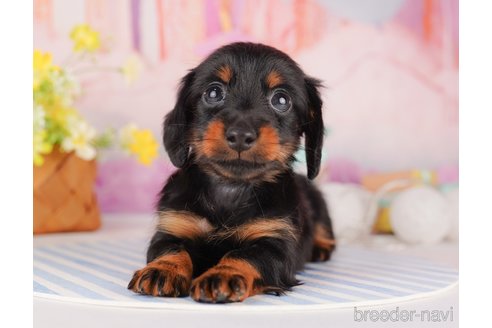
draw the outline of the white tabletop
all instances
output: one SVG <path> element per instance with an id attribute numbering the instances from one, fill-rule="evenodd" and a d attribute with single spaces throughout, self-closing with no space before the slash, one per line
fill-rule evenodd
<path id="1" fill-rule="evenodd" d="M 273 324 L 282 327 L 333 327 L 380 326 L 385 323 L 370 318 L 369 312 L 363 320 L 363 311 L 381 311 L 373 313 L 374 317 L 383 310 L 400 316 L 398 322 L 385 322 L 392 327 L 458 327 L 458 287 L 454 287 L 444 292 L 418 301 L 410 301 L 375 307 L 350 308 L 286 313 L 285 311 L 276 311 L 255 314 L 234 312 L 217 314 L 212 311 L 202 311 L 186 312 L 169 309 L 140 309 L 109 307 L 64 302 L 34 297 L 34 327 L 142 327 L 159 324 L 174 327 L 200 326 L 205 327 L 226 324 L 238 327 L 269 327 Z M 101 230 L 89 233 L 74 233 L 43 235 L 34 237 L 34 246 L 42 246 L 65 241 L 99 239 L 109 233 L 113 236 L 128 236 L 151 237 L 154 225 L 152 215 L 132 214 L 123 215 L 104 215 Z M 393 236 L 376 236 L 357 246 L 428 259 L 458 269 L 458 244 L 448 242 L 435 245 L 424 245 L 412 246 L 401 243 Z M 403 322 L 402 311 L 413 311 L 424 314 L 424 318 L 418 319 L 414 317 L 411 321 Z M 426 317 L 426 311 L 440 311 L 441 322 L 436 322 L 436 317 Z M 441 320 L 446 315 L 446 320 Z"/>

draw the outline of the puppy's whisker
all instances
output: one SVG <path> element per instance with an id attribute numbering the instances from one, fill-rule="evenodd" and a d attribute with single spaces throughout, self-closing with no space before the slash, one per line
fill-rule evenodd
<path id="1" fill-rule="evenodd" d="M 200 141 L 222 141 L 221 139 L 209 138 L 203 138 L 205 139 L 200 139 Z"/>
<path id="2" fill-rule="evenodd" d="M 302 127 L 308 125 L 316 121 L 314 120 L 310 120 L 312 121 L 308 121 L 300 124 L 298 125 Z"/>
<path id="3" fill-rule="evenodd" d="M 309 151 L 313 151 L 316 149 L 309 147 L 303 146 L 299 146 L 300 151 L 301 150 Z"/>

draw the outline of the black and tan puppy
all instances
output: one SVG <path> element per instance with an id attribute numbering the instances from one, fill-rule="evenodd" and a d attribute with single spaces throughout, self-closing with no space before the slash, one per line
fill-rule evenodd
<path id="1" fill-rule="evenodd" d="M 282 293 L 299 283 L 294 275 L 307 261 L 327 261 L 335 246 L 330 220 L 324 199 L 309 180 L 293 172 L 294 154 L 300 145 L 300 137 L 304 135 L 308 179 L 314 179 L 319 170 L 323 137 L 322 102 L 318 91 L 319 81 L 305 75 L 298 65 L 284 53 L 266 45 L 247 43 L 236 43 L 221 47 L 183 78 L 175 107 L 167 116 L 164 123 L 164 145 L 174 165 L 180 169 L 170 177 L 162 191 L 158 206 L 159 224 L 147 251 L 147 266 L 135 272 L 128 288 L 138 293 L 159 296 L 190 296 L 196 301 L 217 303 L 241 301 L 250 296 L 261 293 Z"/>

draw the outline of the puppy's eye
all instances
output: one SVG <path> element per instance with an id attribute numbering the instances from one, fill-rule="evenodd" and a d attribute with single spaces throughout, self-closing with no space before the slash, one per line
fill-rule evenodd
<path id="1" fill-rule="evenodd" d="M 290 97 L 285 91 L 281 90 L 276 90 L 272 95 L 270 99 L 270 104 L 273 108 L 275 110 L 279 112 L 284 112 L 288 111 L 291 107 L 292 106 Z"/>
<path id="2" fill-rule="evenodd" d="M 224 88 L 221 84 L 217 83 L 213 83 L 213 84 L 209 86 L 205 92 L 203 94 L 203 99 L 207 104 L 212 105 L 216 105 L 222 102 L 225 98 L 225 92 Z"/>

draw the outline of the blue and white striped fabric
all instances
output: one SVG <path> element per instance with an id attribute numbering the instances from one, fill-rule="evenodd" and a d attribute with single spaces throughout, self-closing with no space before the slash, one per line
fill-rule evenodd
<path id="1" fill-rule="evenodd" d="M 392 254 L 341 246 L 335 253 L 331 261 L 317 264 L 311 263 L 297 277 L 304 283 L 284 296 L 258 295 L 248 299 L 242 303 L 228 304 L 223 306 L 267 308 L 274 306 L 299 306 L 324 308 L 370 304 L 380 304 L 426 296 L 449 288 L 457 283 L 458 277 L 457 271 L 419 259 L 402 257 Z M 36 297 L 60 299 L 76 302 L 117 306 L 186 308 L 211 306 L 197 303 L 189 298 L 162 298 L 138 295 L 126 289 L 134 271 L 144 266 L 146 240 L 110 240 L 80 241 L 44 246 L 34 247 L 34 276 L 33 289 Z"/>

